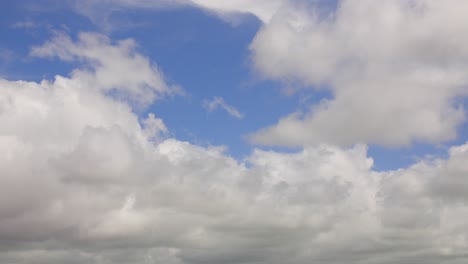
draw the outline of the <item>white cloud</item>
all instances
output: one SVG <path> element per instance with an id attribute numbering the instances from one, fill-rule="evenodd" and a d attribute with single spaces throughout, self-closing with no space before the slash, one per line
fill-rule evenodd
<path id="1" fill-rule="evenodd" d="M 251 46 L 255 66 L 265 77 L 281 80 L 296 80 L 307 86 L 329 86 L 334 97 L 314 106 L 306 113 L 297 112 L 281 119 L 276 125 L 259 131 L 252 136 L 253 141 L 261 144 L 293 146 L 323 142 L 348 145 L 358 142 L 372 143 L 390 146 L 407 145 L 416 141 L 434 143 L 446 141 L 456 137 L 456 129 L 466 119 L 462 104 L 456 103 L 457 98 L 468 96 L 468 80 L 466 76 L 468 61 L 467 37 L 468 27 L 463 5 L 456 1 L 417 1 L 395 0 L 381 1 L 361 0 L 357 1 L 343 0 L 336 11 L 324 17 L 316 16 L 314 10 L 289 8 L 278 14 L 259 31 Z"/>
<path id="2" fill-rule="evenodd" d="M 215 148 L 205 148 L 166 137 L 167 130 L 162 120 L 150 115 L 140 123 L 127 101 L 120 100 L 108 92 L 116 89 L 146 103 L 170 91 L 147 59 L 135 52 L 131 42 L 125 41 L 114 45 L 105 37 L 85 33 L 76 42 L 61 36 L 34 50 L 33 54 L 71 60 L 85 60 L 89 67 L 75 70 L 70 77 L 57 76 L 53 81 L 32 82 L 0 80 L 0 244 L 0 262 L 20 264 L 55 263 L 157 263 L 180 264 L 239 263 L 298 264 L 316 262 L 325 264 L 348 263 L 388 264 L 403 263 L 454 264 L 466 263 L 468 243 L 467 205 L 468 143 L 451 148 L 446 159 L 424 160 L 404 169 L 385 172 L 374 172 L 364 144 L 345 148 L 318 143 L 293 154 L 256 150 L 243 162 L 236 161 Z M 399 78 L 392 79 L 401 63 L 397 53 L 382 57 L 382 65 L 378 63 L 380 51 L 357 49 L 356 60 L 370 55 L 372 63 L 357 71 L 363 78 L 344 75 L 335 80 L 335 69 L 305 68 L 314 78 L 280 68 L 271 78 L 295 77 L 309 84 L 318 80 L 333 83 L 335 98 L 316 107 L 323 119 L 340 117 L 331 114 L 333 109 L 343 109 L 344 121 L 359 131 L 352 131 L 337 121 L 330 121 L 340 131 L 352 134 L 327 135 L 323 127 L 314 125 L 312 137 L 349 145 L 357 139 L 373 139 L 377 143 L 400 144 L 412 139 L 443 140 L 447 135 L 447 126 L 455 126 L 463 117 L 463 112 L 450 105 L 450 99 L 463 94 L 464 76 L 451 63 L 446 72 L 439 67 L 438 56 L 440 40 L 432 39 L 436 48 L 423 57 L 435 74 L 427 75 L 427 67 L 418 72 L 402 66 Z M 384 125 L 376 122 L 381 119 L 389 123 L 389 108 L 403 133 L 390 126 L 395 136 L 380 126 L 383 137 L 377 137 L 371 124 Z M 141 68 L 144 73 L 135 80 L 124 73 L 133 68 Z M 297 57 L 292 53 L 298 49 L 293 45 L 290 61 L 286 60 L 280 65 L 294 68 Z M 422 123 L 413 124 L 399 115 L 407 115 Z M 316 142 L 304 134 L 300 142 Z M 303 42 L 298 38 L 288 39 L 301 47 Z M 394 54 L 396 67 L 386 65 Z M 291 117 L 293 127 L 305 125 Z M 259 45 L 263 30 L 252 47 Z M 408 59 L 409 64 L 423 59 Z M 283 144 L 297 144 L 290 140 Z M 376 100 L 381 96 L 389 100 Z M 301 135 L 293 129 L 291 134 Z M 347 73 L 348 65 L 342 65 Z"/>
<path id="3" fill-rule="evenodd" d="M 110 11 L 121 8 L 164 8 L 169 6 L 192 5 L 211 11 L 227 19 L 234 14 L 249 13 L 258 17 L 264 23 L 250 47 L 254 66 L 264 77 L 288 82 L 292 80 L 308 87 L 327 87 L 331 92 L 332 98 L 312 106 L 306 113 L 296 112 L 280 119 L 277 124 L 257 131 L 249 137 L 253 142 L 266 145 L 301 146 L 325 142 L 347 146 L 357 143 L 369 143 L 390 146 L 408 145 L 415 142 L 436 143 L 447 141 L 456 138 L 457 127 L 465 121 L 465 112 L 459 98 L 467 96 L 468 80 L 466 76 L 468 61 L 468 25 L 464 12 L 465 4 L 455 0 L 442 1 L 422 0 L 388 0 L 384 1 L 360 0 L 340 0 L 336 6 L 327 1 L 306 1 L 296 0 L 260 1 L 241 0 L 229 1 L 194 0 L 190 1 L 117 1 L 106 7 Z M 91 10 L 97 5 L 96 1 L 87 1 L 85 5 Z"/>
<path id="4" fill-rule="evenodd" d="M 191 2 L 195 5 L 202 8 L 213 11 L 219 14 L 223 17 L 229 20 L 229 15 L 232 15 L 232 13 L 243 14 L 253 14 L 258 17 L 262 21 L 269 21 L 273 16 L 287 1 L 285 0 L 237 0 L 227 1 L 205 0 L 192 0 Z"/>
<path id="5" fill-rule="evenodd" d="M 231 105 L 227 104 L 222 97 L 215 96 L 212 100 L 204 100 L 202 106 L 206 109 L 211 112 L 219 108 L 225 110 L 228 114 L 237 119 L 242 119 L 244 116 L 241 112 Z"/>
<path id="6" fill-rule="evenodd" d="M 154 113 L 149 113 L 147 118 L 142 121 L 144 128 L 144 132 L 146 136 L 150 139 L 157 141 L 161 141 L 164 137 L 166 137 L 169 131 L 168 130 L 162 119 L 158 118 L 155 117 Z"/>
<path id="7" fill-rule="evenodd" d="M 108 95 L 96 86 L 87 87 L 80 74 L 72 74 L 70 78 L 59 76 L 51 82 L 0 81 L 0 212 L 0 262 L 20 264 L 55 263 L 161 263 L 184 264 L 207 263 L 309 263 L 313 261 L 324 263 L 351 263 L 390 264 L 399 263 L 460 264 L 466 262 L 467 248 L 467 185 L 462 183 L 468 174 L 468 145 L 453 147 L 445 160 L 424 160 L 406 169 L 387 172 L 374 172 L 365 145 L 359 145 L 346 149 L 322 144 L 293 154 L 256 150 L 243 162 L 236 161 L 215 148 L 204 148 L 163 136 L 167 131 L 162 121 L 151 114 L 141 124 L 127 103 Z"/>
<path id="8" fill-rule="evenodd" d="M 34 47 L 31 51 L 31 55 L 41 57 L 57 57 L 62 60 L 84 62 L 86 67 L 74 70 L 72 74 L 73 80 L 81 82 L 81 86 L 104 90 L 104 92 L 113 93 L 119 97 L 131 100 L 144 106 L 148 105 L 158 98 L 166 94 L 178 92 L 180 88 L 166 84 L 163 75 L 158 69 L 156 65 L 151 64 L 149 60 L 135 51 L 136 43 L 131 39 L 122 40 L 114 45 L 106 36 L 94 33 L 79 33 L 76 43 L 67 35 L 58 33 L 56 37 L 41 46 Z"/>
<path id="9" fill-rule="evenodd" d="M 366 147 L 362 145 L 347 149 L 325 145 L 307 148 L 297 153 L 290 154 L 256 150 L 247 160 L 248 165 L 234 160 L 213 148 L 208 149 L 172 139 L 154 142 L 127 105 L 92 89 L 82 89 L 73 78 L 57 77 L 56 81 L 39 83 L 0 81 L 0 145 L 1 151 L 0 166 L 0 261 L 8 263 L 151 263 L 158 260 L 167 263 L 309 263 L 316 260 L 322 263 L 438 263 L 466 263 L 466 201 L 467 186 L 461 183 L 468 173 L 468 145 L 451 148 L 448 160 L 423 161 L 407 169 L 381 173 L 372 171 L 372 159 L 367 156 Z M 159 123 L 154 116 L 150 115 L 147 124 Z"/>

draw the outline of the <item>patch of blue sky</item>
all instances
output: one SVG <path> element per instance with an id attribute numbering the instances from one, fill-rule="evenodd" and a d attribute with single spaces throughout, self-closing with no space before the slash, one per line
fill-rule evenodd
<path id="1" fill-rule="evenodd" d="M 373 169 L 377 171 L 384 171 L 393 170 L 401 168 L 405 168 L 414 164 L 423 159 L 428 160 L 439 158 L 446 158 L 447 154 L 448 146 L 440 144 L 439 145 L 423 144 L 419 143 L 408 146 L 390 148 L 376 145 L 370 145 L 368 149 L 368 155 L 374 159 Z"/>
<path id="2" fill-rule="evenodd" d="M 4 78 L 13 80 L 18 79 L 33 81 L 40 81 L 44 79 L 51 80 L 57 75 L 67 76 L 77 65 L 76 63 L 64 62 L 57 59 L 42 59 L 32 58 L 29 54 L 32 46 L 39 45 L 51 38 L 55 31 L 60 31 L 65 32 L 72 35 L 79 31 L 91 31 L 96 30 L 96 26 L 91 23 L 88 19 L 75 13 L 61 5 L 59 1 L 48 1 L 49 5 L 40 5 L 37 1 L 23 0 L 16 1 L 2 1 L 0 4 L 0 33 L 2 37 L 0 41 L 0 50 L 9 55 L 3 58 L 0 68 L 0 76 Z"/>
<path id="3" fill-rule="evenodd" d="M 282 84 L 258 79 L 252 72 L 249 61 L 249 52 L 248 47 L 260 26 L 260 22 L 251 16 L 245 16 L 241 23 L 235 26 L 197 9 L 186 8 L 153 12 L 139 12 L 136 19 L 127 17 L 137 14 L 120 14 L 126 18 L 113 18 L 122 21 L 127 19 L 141 25 L 138 21 L 153 21 L 145 25 L 134 27 L 131 32 L 117 31 L 113 34 L 115 38 L 131 37 L 144 44 L 141 48 L 144 54 L 148 55 L 159 65 L 169 81 L 179 84 L 186 92 L 185 96 L 172 97 L 156 103 L 148 110 L 163 118 L 170 131 L 179 139 L 193 142 L 204 145 L 225 145 L 228 149 L 228 153 L 239 158 L 250 153 L 251 147 L 245 138 L 246 134 L 273 123 L 280 117 L 294 111 L 298 100 L 297 96 L 286 97 L 280 92 Z M 245 117 L 239 121 L 222 111 L 207 112 L 202 106 L 203 99 L 211 99 L 216 96 L 224 98 L 227 103 L 237 108 Z"/>

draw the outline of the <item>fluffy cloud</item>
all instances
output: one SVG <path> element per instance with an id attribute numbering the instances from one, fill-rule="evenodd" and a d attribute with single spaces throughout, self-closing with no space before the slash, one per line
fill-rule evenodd
<path id="1" fill-rule="evenodd" d="M 302 86 L 330 90 L 332 97 L 310 106 L 310 110 L 295 112 L 280 119 L 277 124 L 260 130 L 250 136 L 252 142 L 265 145 L 296 146 L 312 145 L 324 142 L 346 146 L 358 143 L 366 143 L 393 146 L 408 145 L 415 142 L 438 143 L 454 139 L 457 135 L 457 129 L 465 120 L 465 111 L 460 99 L 467 97 L 468 32 L 468 24 L 463 10 L 467 8 L 464 3 L 454 0 L 443 1 L 421 0 L 389 0 L 376 2 L 371 0 L 311 1 L 293 0 L 259 1 L 242 0 L 228 1 L 195 0 L 189 1 L 115 1 L 110 4 L 91 0 L 75 4 L 75 9 L 89 17 L 102 17 L 102 11 L 93 16 L 91 11 L 102 5 L 110 12 L 126 8 L 164 8 L 185 5 L 192 5 L 215 13 L 228 20 L 237 14 L 248 13 L 256 16 L 264 23 L 250 46 L 254 68 L 265 78 L 298 83 Z"/>
<path id="2" fill-rule="evenodd" d="M 293 154 L 256 150 L 243 162 L 236 161 L 214 148 L 204 148 L 164 136 L 168 132 L 163 122 L 152 114 L 140 122 L 128 103 L 108 94 L 100 85 L 86 87 L 88 75 L 72 74 L 70 78 L 58 76 L 52 81 L 32 82 L 0 80 L 0 216 L 0 262 L 17 264 L 58 263 L 158 263 L 181 264 L 210 263 L 365 263 L 378 264 L 411 263 L 465 263 L 467 252 L 467 185 L 463 184 L 468 174 L 468 144 L 452 148 L 447 159 L 421 161 L 407 169 L 379 173 L 372 170 L 373 160 L 367 156 L 366 146 L 360 145 L 345 149 L 329 145 L 310 147 Z M 132 89 L 132 83 L 123 82 L 122 89 Z M 93 77 L 97 68 L 87 73 Z"/>
<path id="3" fill-rule="evenodd" d="M 456 137 L 456 129 L 466 119 L 463 105 L 456 100 L 467 95 L 468 80 L 466 76 L 468 59 L 466 17 L 461 10 L 465 7 L 457 1 L 416 1 L 398 0 L 380 1 L 362 0 L 356 1 L 342 0 L 336 11 L 325 16 L 318 16 L 314 9 L 299 9 L 292 7 L 277 13 L 258 33 L 251 45 L 254 65 L 265 77 L 282 80 L 294 80 L 313 87 L 329 87 L 333 97 L 313 106 L 306 112 L 297 112 L 281 119 L 276 125 L 259 131 L 252 136 L 253 141 L 262 144 L 296 146 L 326 142 L 343 145 L 350 145 L 357 142 L 372 143 L 392 146 L 407 145 L 413 142 L 442 142 Z"/>
<path id="4" fill-rule="evenodd" d="M 132 39 L 128 39 L 120 41 L 114 45 L 106 36 L 100 34 L 90 33 L 80 33 L 75 43 L 68 35 L 63 34 L 59 34 L 54 38 L 41 46 L 35 47 L 31 50 L 31 55 L 39 57 L 57 57 L 62 60 L 70 62 L 73 61 L 84 62 L 86 66 L 81 69 L 77 69 L 72 72 L 72 77 L 75 82 L 79 82 L 84 87 L 91 87 L 95 89 L 100 89 L 105 92 L 145 105 L 151 103 L 158 97 L 165 94 L 177 92 L 180 88 L 167 85 L 162 74 L 158 69 L 156 65 L 152 65 L 148 59 L 135 52 L 135 43 Z"/>

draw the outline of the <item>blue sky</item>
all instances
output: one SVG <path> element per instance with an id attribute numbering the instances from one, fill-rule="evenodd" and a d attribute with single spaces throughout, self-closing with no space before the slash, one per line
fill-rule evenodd
<path id="1" fill-rule="evenodd" d="M 20 0 L 0 2 L 0 263 L 19 264 L 158 264 L 285 264 L 363 264 L 463 264 L 468 260 L 468 183 L 468 35 L 467 2 L 419 0 L 112 0 Z"/>

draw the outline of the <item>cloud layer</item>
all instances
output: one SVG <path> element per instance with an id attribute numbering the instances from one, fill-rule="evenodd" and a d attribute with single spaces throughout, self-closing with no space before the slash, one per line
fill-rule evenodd
<path id="1" fill-rule="evenodd" d="M 424 160 L 406 169 L 375 173 L 365 145 L 343 148 L 325 144 L 306 147 L 300 152 L 290 154 L 270 151 L 255 150 L 245 161 L 240 162 L 224 154 L 217 148 L 204 148 L 165 136 L 167 129 L 162 121 L 152 114 L 140 121 L 128 101 L 122 101 L 108 90 L 117 89 L 137 96 L 149 91 L 155 95 L 165 92 L 157 71 L 150 67 L 146 58 L 134 51 L 129 53 L 124 41 L 114 45 L 100 35 L 82 34 L 75 42 L 63 36 L 33 50 L 36 55 L 55 55 L 62 59 L 90 60 L 91 68 L 75 70 L 69 77 L 58 76 L 52 81 L 32 82 L 0 80 L 0 239 L 0 262 L 17 264 L 58 263 L 131 263 L 206 264 L 235 263 L 302 264 L 314 262 L 327 264 L 350 263 L 388 264 L 403 263 L 452 264 L 466 263 L 468 243 L 467 202 L 468 144 L 451 148 L 446 159 Z M 140 65 L 145 74 L 136 81 L 121 72 L 128 68 L 108 63 L 105 54 L 93 55 L 98 46 L 104 53 L 110 52 L 130 65 Z M 120 81 L 108 80 L 100 73 L 107 70 Z"/>

